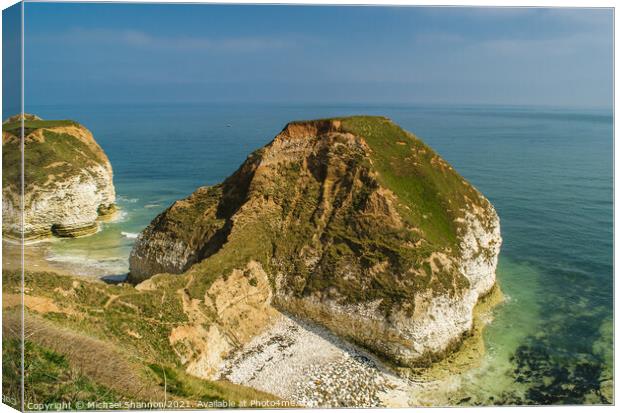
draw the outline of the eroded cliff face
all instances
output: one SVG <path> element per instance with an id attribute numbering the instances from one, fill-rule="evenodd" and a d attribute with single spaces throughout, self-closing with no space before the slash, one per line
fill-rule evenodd
<path id="1" fill-rule="evenodd" d="M 219 185 L 199 189 L 188 198 L 177 202 L 155 219 L 139 237 L 130 257 L 130 278 L 137 283 L 157 273 L 184 273 L 188 280 L 184 290 L 191 299 L 210 307 L 215 286 L 257 266 L 271 292 L 258 300 L 266 306 L 245 316 L 250 320 L 263 313 L 257 326 L 267 327 L 270 317 L 263 315 L 275 308 L 324 326 L 339 335 L 399 364 L 411 366 L 427 363 L 454 348 L 472 327 L 473 309 L 479 298 L 490 291 L 495 283 L 495 270 L 501 241 L 498 216 L 491 204 L 428 146 L 387 119 L 376 117 L 348 118 L 291 123 L 268 145 L 252 154 L 235 174 Z M 210 371 L 240 344 L 228 339 L 218 340 L 223 350 L 211 354 L 208 345 L 191 347 L 203 355 L 186 356 L 193 371 Z M 224 322 L 218 312 L 212 321 L 218 327 L 239 324 Z M 206 331 L 195 335 L 206 340 L 216 332 Z M 247 337 L 261 332 L 262 327 L 255 327 Z M 197 363 L 210 368 L 196 368 Z"/>
<path id="2" fill-rule="evenodd" d="M 99 220 L 108 218 L 115 213 L 115 191 L 112 178 L 112 167 L 106 155 L 87 129 L 73 121 L 45 121 L 33 115 L 26 115 L 24 122 L 24 239 L 31 240 L 53 236 L 73 237 L 91 234 L 97 232 Z M 5 237 L 19 237 L 20 191 L 20 138 L 21 118 L 12 117 L 3 124 L 3 216 L 5 220 L 4 233 Z"/>
<path id="3" fill-rule="evenodd" d="M 251 260 L 245 268 L 232 271 L 229 277 L 217 279 L 205 293 L 204 299 L 192 299 L 185 290 L 178 291 L 181 297 L 184 311 L 188 318 L 189 322 L 176 327 L 171 332 L 169 339 L 171 346 L 188 372 L 198 377 L 213 378 L 218 374 L 222 361 L 263 331 L 277 317 L 278 312 L 272 305 L 272 291 L 266 274 L 259 263 Z"/>

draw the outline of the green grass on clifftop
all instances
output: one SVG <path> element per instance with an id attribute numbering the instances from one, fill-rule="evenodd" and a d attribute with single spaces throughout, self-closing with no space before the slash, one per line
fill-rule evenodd
<path id="1" fill-rule="evenodd" d="M 372 150 L 371 156 L 373 165 L 379 174 L 380 182 L 395 193 L 401 202 L 399 212 L 409 223 L 422 229 L 428 241 L 443 246 L 456 247 L 457 233 L 455 219 L 464 215 L 459 209 L 465 207 L 467 202 L 480 202 L 478 192 L 470 185 L 428 146 L 412 134 L 404 130 L 387 118 L 370 116 L 356 116 L 341 119 L 343 129 L 356 135 L 363 137 Z"/>
<path id="2" fill-rule="evenodd" d="M 478 191 L 461 176 L 430 147 L 413 134 L 403 129 L 386 117 L 361 115 L 357 116 L 328 118 L 308 121 L 294 121 L 299 124 L 326 121 L 340 121 L 342 130 L 363 138 L 371 149 L 372 166 L 379 174 L 379 180 L 382 185 L 394 192 L 400 201 L 399 212 L 408 223 L 423 230 L 426 240 L 440 247 L 457 248 L 457 225 L 454 221 L 464 215 L 461 209 L 466 208 L 472 203 L 481 206 L 483 202 Z"/>
<path id="3" fill-rule="evenodd" d="M 80 126 L 77 122 L 70 120 L 25 120 L 24 122 L 25 136 L 36 129 L 47 128 L 59 127 L 74 126 Z M 21 126 L 21 120 L 15 120 L 17 121 L 8 122 L 2 125 L 2 130 L 11 133 L 15 135 L 19 135 Z"/>
<path id="4" fill-rule="evenodd" d="M 26 187 L 30 185 L 44 186 L 52 176 L 57 178 L 81 174 L 85 167 L 96 162 L 99 155 L 95 154 L 91 148 L 79 139 L 67 133 L 58 133 L 51 130 L 43 130 L 44 141 L 34 139 L 25 141 L 24 156 L 25 167 L 24 172 L 24 179 Z M 14 166 L 20 164 L 21 158 L 20 145 L 19 141 L 11 141 L 3 143 L 3 187 L 19 182 L 20 169 Z"/>

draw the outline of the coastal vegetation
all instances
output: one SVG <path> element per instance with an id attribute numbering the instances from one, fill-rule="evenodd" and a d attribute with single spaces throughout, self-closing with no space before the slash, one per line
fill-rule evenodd
<path id="1" fill-rule="evenodd" d="M 112 402 L 137 401 L 191 400 L 195 403 L 219 400 L 237 404 L 254 400 L 278 400 L 274 396 L 224 381 L 206 381 L 187 375 L 167 340 L 170 329 L 187 321 L 177 295 L 163 291 L 141 292 L 129 285 L 111 285 L 92 280 L 53 273 L 40 273 L 26 272 L 24 281 L 25 289 L 25 370 L 26 402 L 34 403 L 84 401 Z M 19 330 L 20 317 L 19 304 L 21 277 L 19 271 L 3 271 L 3 362 L 3 386 L 6 394 L 19 401 L 20 338 L 10 332 Z"/>
<path id="2" fill-rule="evenodd" d="M 25 139 L 24 162 L 28 167 L 24 168 L 24 183 L 26 187 L 38 187 L 42 188 L 51 185 L 53 179 L 79 175 L 83 173 L 87 167 L 93 165 L 99 158 L 90 146 L 68 133 L 60 133 L 49 130 L 43 130 L 41 135 L 35 139 Z M 19 165 L 21 161 L 20 141 L 16 139 L 11 139 L 3 145 L 3 164 L 14 165 Z M 20 177 L 20 170 L 16 168 L 8 168 L 3 175 L 3 187 L 9 186 L 12 182 L 18 182 Z M 12 132 L 16 131 L 8 129 Z"/>
<path id="3" fill-rule="evenodd" d="M 238 170 L 220 184 L 200 188 L 156 217 L 138 238 L 130 257 L 129 283 L 112 284 L 48 272 L 25 272 L 24 285 L 26 344 L 32 363 L 28 365 L 29 400 L 71 400 L 83 394 L 83 399 L 224 401 L 237 404 L 253 400 L 278 401 L 278 388 L 265 392 L 223 379 L 222 364 L 288 314 L 331 331 L 337 337 L 372 352 L 393 368 L 407 369 L 425 367 L 457 350 L 474 327 L 473 309 L 477 302 L 494 288 L 497 257 L 501 241 L 498 218 L 491 204 L 427 145 L 386 118 L 361 116 L 289 123 L 270 144 L 251 153 Z M 88 131 L 79 125 L 25 119 L 32 128 L 27 138 L 30 161 L 43 166 L 30 171 L 27 180 L 42 186 L 79 175 L 107 159 Z M 19 271 L 3 271 L 4 325 L 15 328 L 19 321 L 21 279 Z M 95 202 L 95 217 L 114 209 L 111 202 Z M 15 132 L 15 121 L 5 124 L 4 144 L 15 144 L 8 131 Z M 46 369 L 63 384 L 55 387 L 39 372 Z M 14 359 L 17 344 L 7 341 L 7 360 Z M 10 367 L 5 375 L 8 387 L 12 372 Z M 112 194 L 106 185 L 96 187 Z M 102 367 L 113 365 L 114 374 Z"/>
<path id="4" fill-rule="evenodd" d="M 23 120 L 24 136 L 26 136 L 38 129 L 46 129 L 59 127 L 80 126 L 77 122 L 70 120 L 52 120 L 30 119 Z M 12 120 L 2 124 L 2 130 L 15 135 L 21 135 L 22 121 L 20 120 Z"/>

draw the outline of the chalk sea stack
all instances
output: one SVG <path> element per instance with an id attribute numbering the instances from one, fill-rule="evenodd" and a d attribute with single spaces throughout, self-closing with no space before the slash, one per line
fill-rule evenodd
<path id="1" fill-rule="evenodd" d="M 494 287 L 496 265 L 501 242 L 499 219 L 491 203 L 420 139 L 384 117 L 357 116 L 289 123 L 271 143 L 251 154 L 236 172 L 219 185 L 199 188 L 188 198 L 176 202 L 160 215 L 140 234 L 130 256 L 130 281 L 138 283 L 160 273 L 183 273 L 189 278 L 183 290 L 188 303 L 203 303 L 215 320 L 227 310 L 217 306 L 214 291 L 224 291 L 219 284 L 245 282 L 244 292 L 261 287 L 264 304 L 317 324 L 398 364 L 408 366 L 423 365 L 453 349 L 471 328 L 474 304 Z M 218 341 L 217 349 L 235 347 L 235 339 L 209 330 L 209 344 Z M 213 364 L 217 355 L 194 354 L 201 351 L 195 346 L 182 357 Z M 258 317 L 259 310 L 248 311 L 244 318 Z M 213 325 L 223 329 L 224 321 Z M 157 277 L 144 283 L 154 283 Z"/>
<path id="2" fill-rule="evenodd" d="M 3 197 L 4 237 L 19 238 L 21 173 L 20 168 L 21 161 L 20 142 L 22 119 L 24 124 L 24 240 L 34 240 L 53 236 L 66 237 L 76 237 L 95 233 L 98 228 L 98 220 L 108 218 L 116 211 L 112 167 L 106 155 L 89 130 L 76 122 L 68 120 L 43 120 L 33 114 L 14 115 L 2 123 L 3 165 Z"/>

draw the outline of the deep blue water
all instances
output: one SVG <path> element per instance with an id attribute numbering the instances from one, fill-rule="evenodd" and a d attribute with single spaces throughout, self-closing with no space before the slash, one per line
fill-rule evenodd
<path id="1" fill-rule="evenodd" d="M 92 260 L 103 264 L 112 274 L 126 271 L 126 260 L 133 241 L 127 233 L 137 233 L 173 201 L 191 193 L 198 186 L 217 183 L 234 171 L 251 151 L 269 142 L 289 120 L 361 114 L 385 115 L 423 139 L 490 199 L 501 217 L 503 243 L 498 278 L 509 301 L 496 310 L 495 320 L 485 334 L 489 361 L 504 367 L 473 373 L 470 385 L 474 402 L 551 403 L 605 402 L 600 381 L 611 377 L 613 281 L 613 119 L 610 111 L 509 107 L 391 106 L 189 104 L 185 105 L 111 105 L 30 107 L 26 111 L 50 119 L 75 119 L 89 128 L 110 158 L 115 174 L 115 183 L 124 217 L 93 237 L 55 243 L 52 248 L 54 259 Z"/>

